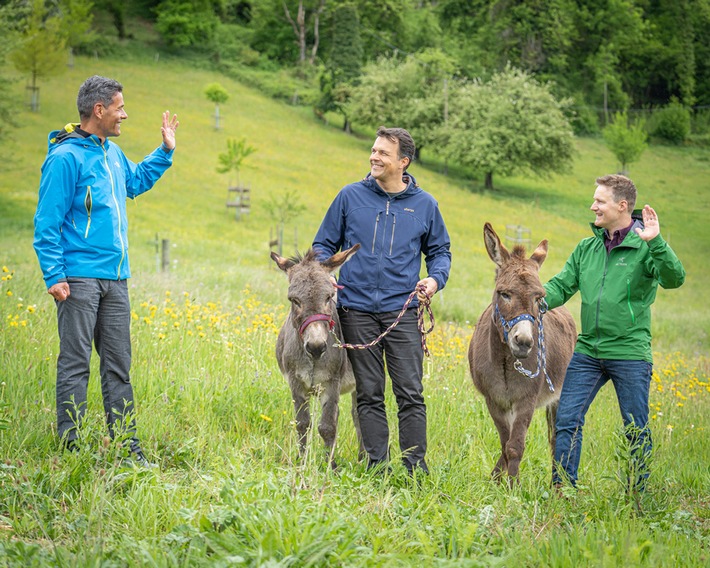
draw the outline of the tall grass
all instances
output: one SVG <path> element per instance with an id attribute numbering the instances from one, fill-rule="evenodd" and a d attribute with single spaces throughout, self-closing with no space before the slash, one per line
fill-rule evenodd
<path id="1" fill-rule="evenodd" d="M 319 435 L 311 433 L 308 455 L 298 462 L 291 396 L 272 356 L 276 334 L 285 314 L 285 278 L 268 260 L 269 217 L 263 203 L 287 189 L 296 189 L 308 209 L 297 222 L 299 249 L 305 249 L 334 193 L 343 185 L 366 174 L 370 139 L 353 138 L 315 122 L 306 111 L 279 104 L 223 77 L 217 78 L 233 95 L 223 110 L 224 129 L 215 133 L 203 86 L 217 79 L 213 74 L 172 63 L 78 60 L 77 66 L 43 86 L 42 114 L 24 113 L 15 137 L 15 163 L 1 174 L 0 199 L 0 565 L 46 566 L 90 565 L 407 566 L 704 566 L 709 562 L 708 379 L 707 266 L 707 151 L 651 148 L 632 173 L 645 199 L 659 211 L 662 229 L 688 268 L 688 281 L 680 290 L 659 293 L 654 313 L 656 360 L 652 395 L 653 469 L 648 491 L 639 498 L 624 491 L 625 458 L 618 407 L 611 387 L 604 388 L 587 416 L 580 491 L 561 500 L 549 492 L 550 462 L 544 415 L 534 417 L 521 467 L 521 484 L 512 490 L 489 481 L 499 450 L 496 431 L 468 376 L 466 350 L 475 320 L 490 298 L 494 269 L 483 248 L 480 228 L 487 219 L 503 233 L 506 223 L 530 226 L 534 243 L 550 238 L 550 256 L 543 268 L 543 279 L 558 270 L 577 241 L 588 234 L 588 204 L 595 176 L 614 169 L 613 159 L 597 140 L 581 140 L 573 172 L 546 180 L 519 177 L 501 180 L 497 192 L 483 192 L 474 181 L 442 176 L 419 165 L 412 172 L 438 198 L 452 235 L 454 260 L 451 282 L 434 303 L 438 326 L 428 341 L 432 356 L 424 362 L 431 476 L 411 481 L 398 461 L 396 409 L 388 399 L 394 462 L 393 473 L 374 477 L 358 462 L 355 435 L 344 400 L 337 453 L 338 473 L 328 470 Z M 46 132 L 74 119 L 74 97 L 80 81 L 94 72 L 116 77 L 124 83 L 128 115 L 120 142 L 129 156 L 138 159 L 159 144 L 159 115 L 166 108 L 179 113 L 181 122 L 175 165 L 153 191 L 130 204 L 132 330 L 138 430 L 147 454 L 161 465 L 157 472 L 122 467 L 123 445 L 105 437 L 96 360 L 90 385 L 88 410 L 79 454 L 59 454 L 55 438 L 54 377 L 58 345 L 55 309 L 44 288 L 31 245 L 33 213 Z M 257 148 L 241 178 L 252 186 L 253 208 L 249 217 L 237 223 L 224 206 L 228 181 L 213 170 L 228 137 L 244 137 Z M 155 235 L 171 240 L 171 272 L 156 272 Z"/>

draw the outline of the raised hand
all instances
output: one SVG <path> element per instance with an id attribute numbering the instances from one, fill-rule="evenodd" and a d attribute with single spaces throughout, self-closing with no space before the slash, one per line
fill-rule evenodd
<path id="1" fill-rule="evenodd" d="M 643 230 L 636 228 L 635 230 L 641 239 L 648 242 L 660 234 L 660 228 L 657 214 L 653 208 L 646 204 L 643 209 L 642 214 L 644 226 Z"/>
<path id="2" fill-rule="evenodd" d="M 170 112 L 166 110 L 162 116 L 162 123 L 161 132 L 164 146 L 169 150 L 175 149 L 176 143 L 175 134 L 180 122 L 177 119 L 177 115 L 173 115 L 170 119 Z"/>

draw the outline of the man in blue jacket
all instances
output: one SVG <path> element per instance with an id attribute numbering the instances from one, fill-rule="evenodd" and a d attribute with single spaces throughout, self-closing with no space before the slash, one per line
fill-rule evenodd
<path id="1" fill-rule="evenodd" d="M 370 155 L 370 173 L 361 181 L 347 185 L 338 194 L 327 212 L 313 243 L 314 248 L 326 257 L 360 242 L 362 248 L 341 268 L 339 278 L 338 309 L 345 343 L 369 344 L 394 322 L 410 294 L 419 288 L 418 301 L 430 298 L 445 286 L 449 275 L 451 260 L 449 235 L 435 199 L 418 186 L 415 179 L 406 171 L 414 156 L 415 143 L 405 129 L 380 127 Z M 368 468 L 380 467 L 389 460 L 389 432 L 385 407 L 385 360 L 398 406 L 399 440 L 403 463 L 411 475 L 417 468 L 428 473 L 425 457 L 427 447 L 426 424 L 426 408 L 423 396 L 423 353 L 415 300 L 400 322 L 379 344 L 364 350 L 347 350 L 356 380 L 358 411 L 364 446 L 368 454 Z M 424 254 L 428 276 L 420 280 L 421 258 Z"/>
<path id="2" fill-rule="evenodd" d="M 128 258 L 127 221 L 125 201 L 149 190 L 171 165 L 176 141 L 177 117 L 166 111 L 162 118 L 162 145 L 138 164 L 131 162 L 109 138 L 121 135 L 121 122 L 128 118 L 124 107 L 123 88 L 118 81 L 94 75 L 81 84 L 77 99 L 80 122 L 50 133 L 48 153 L 43 165 L 36 213 L 34 245 L 49 293 L 56 300 L 60 346 L 57 367 L 56 401 L 58 434 L 66 449 L 77 450 L 78 426 L 85 411 L 93 340 L 100 359 L 100 372 L 104 409 L 111 435 L 127 433 L 131 439 L 132 462 L 145 467 L 154 466 L 146 458 L 137 439 L 133 417 L 133 392 L 129 374 L 131 362 L 130 311 L 127 283 L 130 273 Z"/>

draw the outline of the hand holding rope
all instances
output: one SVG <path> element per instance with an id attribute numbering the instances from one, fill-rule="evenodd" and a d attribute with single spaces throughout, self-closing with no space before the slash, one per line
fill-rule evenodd
<path id="1" fill-rule="evenodd" d="M 433 313 L 431 307 L 431 301 L 429 296 L 426 292 L 426 286 L 420 284 L 409 296 L 405 302 L 402 309 L 393 323 L 375 339 L 369 343 L 365 344 L 357 344 L 343 343 L 336 337 L 335 346 L 341 348 L 362 350 L 370 348 L 378 344 L 387 335 L 394 329 L 401 320 L 409 306 L 417 294 L 421 293 L 426 298 L 418 303 L 417 314 L 418 328 L 421 334 L 421 341 L 423 352 L 428 356 L 430 355 L 426 343 L 426 336 L 433 331 L 435 323 Z M 425 311 L 429 318 L 429 328 L 426 327 L 424 319 Z"/>

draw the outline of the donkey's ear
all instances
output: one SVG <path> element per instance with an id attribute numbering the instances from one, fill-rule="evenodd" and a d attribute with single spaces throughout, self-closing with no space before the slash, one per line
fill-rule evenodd
<path id="1" fill-rule="evenodd" d="M 530 258 L 538 264 L 538 266 L 541 266 L 545 260 L 548 252 L 548 239 L 543 239 L 538 246 L 532 254 Z"/>
<path id="2" fill-rule="evenodd" d="M 271 257 L 279 268 L 285 272 L 289 269 L 296 264 L 293 260 L 280 256 L 275 252 L 271 252 Z"/>
<path id="3" fill-rule="evenodd" d="M 485 223 L 483 232 L 486 249 L 493 262 L 499 267 L 510 257 L 509 252 L 501 242 L 497 234 L 490 223 Z"/>
<path id="4" fill-rule="evenodd" d="M 360 244 L 358 243 L 352 247 L 336 254 L 321 263 L 321 264 L 327 271 L 332 273 L 350 259 L 360 248 Z"/>

